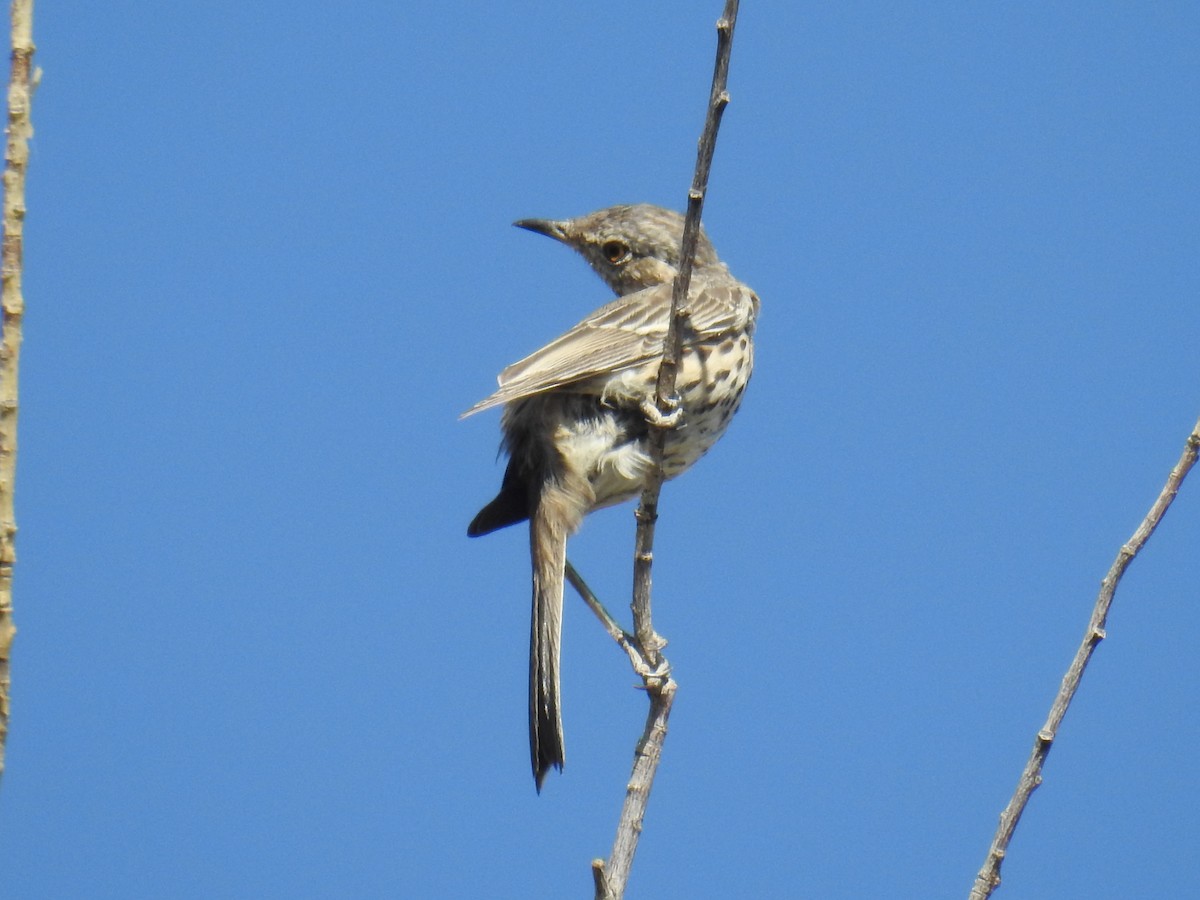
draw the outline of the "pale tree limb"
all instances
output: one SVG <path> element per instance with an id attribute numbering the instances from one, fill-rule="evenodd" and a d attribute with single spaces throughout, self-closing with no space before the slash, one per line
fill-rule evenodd
<path id="1" fill-rule="evenodd" d="M 3 239 L 0 248 L 0 303 L 3 309 L 3 332 L 0 341 L 0 776 L 3 772 L 10 711 L 10 652 L 16 629 L 13 621 L 12 588 L 16 529 L 13 498 L 17 447 L 18 369 L 24 307 L 22 291 L 23 223 L 25 212 L 25 178 L 29 155 L 28 142 L 32 135 L 30 108 L 36 74 L 33 69 L 32 0 L 13 0 L 11 7 L 11 66 L 7 100 L 7 133 L 3 187 Z"/>
<path id="2" fill-rule="evenodd" d="M 1102 583 L 1084 638 L 1064 677 L 1045 724 L 1036 736 L 1033 748 L 1014 793 L 1002 814 L 985 862 L 976 878 L 968 900 L 986 900 L 1000 884 L 1000 869 L 1016 826 L 1033 792 L 1042 782 L 1041 772 L 1060 725 L 1077 690 L 1084 671 L 1096 647 L 1105 636 L 1106 621 L 1119 582 L 1129 564 L 1146 543 L 1173 502 L 1183 481 L 1194 464 L 1200 451 L 1200 420 L 1188 437 L 1182 455 L 1168 477 L 1159 496 L 1128 542 L 1122 546 Z"/>
<path id="3" fill-rule="evenodd" d="M 655 522 L 663 478 L 663 462 L 666 428 L 651 426 L 649 440 L 652 470 L 636 513 L 637 527 L 634 558 L 634 589 L 632 607 L 637 658 L 633 662 L 647 692 L 650 706 L 643 734 L 639 740 L 612 851 L 607 861 L 593 860 L 593 874 L 596 900 L 620 900 L 624 895 L 667 730 L 668 719 L 677 687 L 662 651 L 666 643 L 653 629 L 651 610 L 651 576 Z M 687 300 L 705 195 L 720 122 L 729 99 L 726 87 L 733 36 L 738 10 L 738 0 L 727 0 L 717 25 L 717 53 L 705 124 L 698 146 L 697 161 L 688 200 L 681 250 L 681 264 L 673 286 L 671 314 L 656 386 L 656 407 L 662 418 L 670 417 L 681 351 L 681 333 L 688 316 Z"/>

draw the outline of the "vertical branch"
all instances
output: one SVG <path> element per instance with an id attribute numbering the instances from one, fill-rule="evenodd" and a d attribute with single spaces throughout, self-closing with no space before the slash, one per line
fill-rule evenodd
<path id="1" fill-rule="evenodd" d="M 733 35 L 739 5 L 738 0 L 726 0 L 725 9 L 717 24 L 717 53 L 705 124 L 699 143 L 697 160 L 688 200 L 682 243 L 680 268 L 673 285 L 671 310 L 656 387 L 656 402 L 661 413 L 670 412 L 680 360 L 682 327 L 689 314 L 687 299 L 700 227 L 702 212 L 720 121 L 730 98 L 726 89 Z M 651 612 L 651 578 L 654 532 L 663 477 L 662 463 L 667 428 L 650 428 L 649 442 L 653 469 L 636 514 L 638 525 L 635 547 L 633 616 L 636 635 L 651 665 L 658 666 L 662 641 L 653 631 Z"/>
<path id="2" fill-rule="evenodd" d="M 1181 457 L 1169 475 L 1159 496 L 1128 542 L 1122 546 L 1103 581 L 1084 637 L 1054 699 L 1048 718 L 1037 734 L 1031 754 L 1020 777 L 1017 788 L 1002 814 L 985 862 L 976 878 L 968 900 L 987 900 L 1000 883 L 1000 868 L 1013 834 L 1033 792 L 1041 783 L 1043 766 L 1068 708 L 1079 686 L 1083 674 L 1094 650 L 1105 637 L 1105 626 L 1118 584 L 1128 566 L 1149 539 L 1175 498 L 1184 479 L 1195 463 L 1200 449 L 1200 420 L 1188 437 Z"/>
<path id="3" fill-rule="evenodd" d="M 28 141 L 32 134 L 30 111 L 33 81 L 32 0 L 13 0 L 11 7 L 11 69 L 7 100 L 8 115 L 5 166 L 3 178 L 3 240 L 0 249 L 0 302 L 3 308 L 3 333 L 0 342 L 0 775 L 4 769 L 4 755 L 10 708 L 10 651 L 15 632 L 12 611 L 12 578 L 15 559 L 15 523 L 13 499 L 15 476 L 18 397 L 18 366 L 24 303 L 22 293 L 23 225 L 25 211 L 25 177 L 28 160 Z"/>
<path id="4" fill-rule="evenodd" d="M 652 470 L 636 513 L 637 529 L 635 541 L 633 613 L 635 637 L 642 661 L 638 668 L 651 702 L 646 724 L 638 745 L 613 848 L 607 864 L 602 860 L 593 861 L 595 896 L 599 900 L 618 900 L 624 895 L 653 781 L 660 759 L 676 685 L 661 651 L 665 643 L 653 629 L 651 610 L 651 573 L 657 508 L 663 480 L 663 462 L 666 428 L 651 426 L 649 439 Z M 726 85 L 739 0 L 726 0 L 723 13 L 717 24 L 717 52 L 710 96 L 686 213 L 679 272 L 673 286 L 671 311 L 656 388 L 656 405 L 661 414 L 671 413 L 681 350 L 681 332 L 688 316 L 687 299 L 708 179 L 721 117 L 729 100 Z"/>

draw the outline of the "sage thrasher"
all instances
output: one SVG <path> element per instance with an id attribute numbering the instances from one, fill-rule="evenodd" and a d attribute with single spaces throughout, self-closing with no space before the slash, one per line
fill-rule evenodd
<path id="1" fill-rule="evenodd" d="M 550 766 L 562 769 L 564 754 L 560 706 L 559 668 L 566 542 L 586 513 L 639 496 L 652 465 L 647 440 L 670 311 L 673 280 L 679 263 L 684 218 L 674 212 L 646 204 L 613 207 L 571 220 L 521 219 L 516 226 L 549 236 L 578 251 L 618 297 L 542 348 L 500 372 L 498 390 L 469 409 L 463 417 L 503 404 L 503 445 L 510 458 L 499 493 L 469 524 L 468 535 L 477 536 L 529 519 L 533 583 L 529 706 L 532 767 L 539 792 Z M 676 387 L 680 420 L 665 434 L 664 473 L 670 479 L 687 469 L 721 437 L 738 407 L 752 371 L 754 327 L 760 304 L 755 292 L 732 276 L 702 232 L 697 245 Z"/>

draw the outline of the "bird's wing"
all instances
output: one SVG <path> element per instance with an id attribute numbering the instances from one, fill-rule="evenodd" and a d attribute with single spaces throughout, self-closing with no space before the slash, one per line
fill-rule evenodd
<path id="1" fill-rule="evenodd" d="M 463 418 L 486 409 L 602 374 L 635 366 L 661 355 L 670 307 L 672 284 L 666 283 L 621 297 L 594 312 L 566 333 L 500 372 L 498 390 L 466 411 Z M 701 278 L 694 279 L 689 295 L 689 331 L 700 336 L 718 334 L 741 324 L 739 310 L 750 291 L 729 278 Z"/>
<path id="2" fill-rule="evenodd" d="M 688 326 L 690 332 L 702 338 L 711 338 L 731 331 L 752 327 L 757 316 L 760 300 L 751 289 L 728 275 L 721 266 L 721 271 L 712 275 L 704 274 L 714 270 L 710 268 L 701 270 L 695 274 L 689 291 L 688 306 L 689 313 Z"/>

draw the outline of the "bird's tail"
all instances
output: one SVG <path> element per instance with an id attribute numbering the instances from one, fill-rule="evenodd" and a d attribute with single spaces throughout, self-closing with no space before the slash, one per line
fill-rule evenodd
<path id="1" fill-rule="evenodd" d="M 531 552 L 533 575 L 533 604 L 531 626 L 529 712 L 531 758 L 534 775 L 539 792 L 550 767 L 562 768 L 564 761 L 564 747 L 560 700 L 560 654 L 567 538 L 578 523 L 579 512 L 565 508 L 552 489 L 545 492 L 535 507 L 530 520 Z"/>

